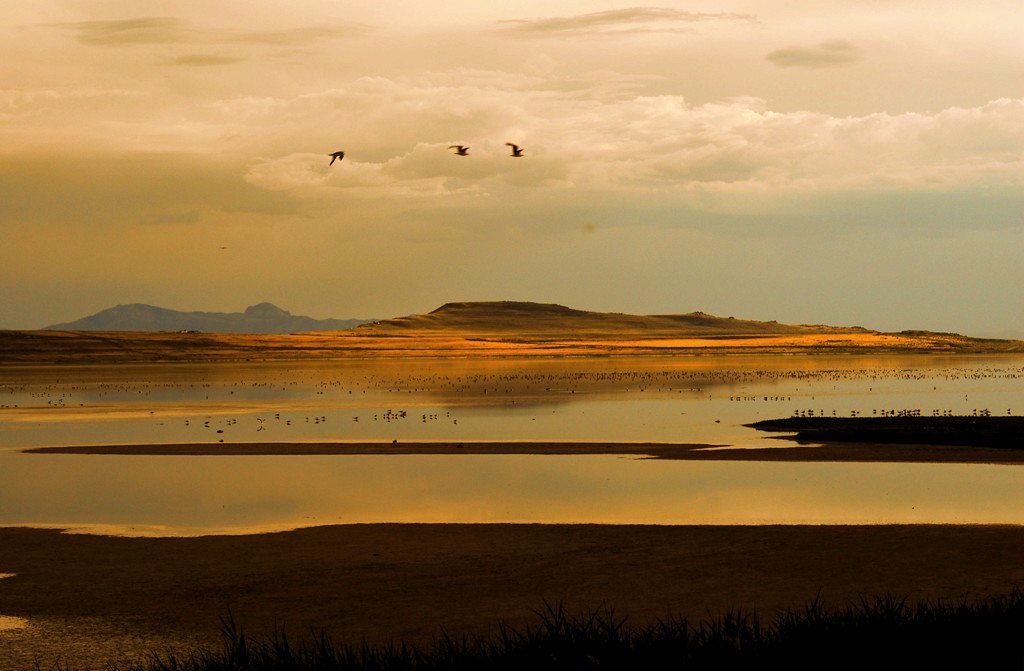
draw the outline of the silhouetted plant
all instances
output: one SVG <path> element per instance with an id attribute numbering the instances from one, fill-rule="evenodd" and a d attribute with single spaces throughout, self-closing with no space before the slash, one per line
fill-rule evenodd
<path id="1" fill-rule="evenodd" d="M 318 671 L 492 670 L 663 669 L 883 669 L 1020 668 L 1024 657 L 1024 593 L 1016 593 L 975 603 L 908 604 L 906 599 L 889 596 L 863 600 L 844 608 L 828 609 L 817 598 L 800 611 L 784 611 L 764 625 L 755 613 L 730 612 L 691 624 L 685 618 L 662 620 L 646 626 L 626 627 L 626 620 L 607 608 L 569 616 L 561 605 L 547 605 L 536 613 L 538 622 L 518 629 L 501 622 L 489 637 L 452 636 L 444 632 L 429 648 L 421 649 L 401 643 L 377 646 L 337 644 L 322 632 L 295 644 L 280 629 L 266 642 L 248 639 L 230 616 L 222 620 L 223 647 L 218 651 L 198 650 L 186 659 L 168 655 L 125 666 L 129 671 Z"/>

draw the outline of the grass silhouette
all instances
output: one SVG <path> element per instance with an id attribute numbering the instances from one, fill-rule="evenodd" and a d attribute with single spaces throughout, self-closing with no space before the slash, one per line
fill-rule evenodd
<path id="1" fill-rule="evenodd" d="M 401 643 L 381 646 L 336 644 L 323 632 L 294 643 L 281 629 L 269 640 L 258 641 L 247 638 L 231 617 L 223 619 L 224 646 L 219 650 L 197 650 L 188 657 L 158 656 L 122 668 L 132 671 L 286 671 L 448 669 L 538 670 L 601 669 L 886 669 L 1021 668 L 1024 653 L 1024 594 L 1018 592 L 973 603 L 909 604 L 905 599 L 885 596 L 830 610 L 816 599 L 799 611 L 784 611 L 765 623 L 754 613 L 731 612 L 694 623 L 680 618 L 632 628 L 609 608 L 570 615 L 561 606 L 548 604 L 538 612 L 538 623 L 519 629 L 502 624 L 488 637 L 453 637 L 445 633 L 424 650 Z"/>

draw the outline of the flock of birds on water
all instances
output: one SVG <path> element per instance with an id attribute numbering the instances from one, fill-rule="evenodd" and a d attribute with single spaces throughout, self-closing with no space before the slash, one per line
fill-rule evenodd
<path id="1" fill-rule="evenodd" d="M 225 410 L 239 403 L 240 411 L 255 418 L 257 433 L 268 429 L 327 424 L 329 407 L 350 414 L 350 421 L 440 423 L 460 424 L 452 411 L 437 412 L 423 405 L 424 400 L 454 409 L 464 405 L 466 395 L 487 399 L 498 397 L 500 403 L 511 406 L 548 405 L 560 398 L 567 400 L 578 391 L 584 394 L 650 393 L 662 398 L 669 393 L 691 400 L 742 402 L 759 401 L 781 406 L 805 401 L 815 409 L 793 409 L 791 417 L 815 417 L 838 416 L 837 410 L 820 408 L 821 398 L 832 398 L 853 383 L 852 392 L 865 381 L 869 392 L 883 391 L 879 401 L 889 396 L 886 391 L 909 382 L 949 390 L 948 382 L 998 378 L 1008 380 L 1024 378 L 1024 368 L 929 370 L 826 370 L 816 369 L 766 370 L 747 369 L 717 370 L 566 370 L 558 372 L 499 371 L 441 374 L 430 372 L 403 371 L 392 374 L 353 374 L 327 379 L 319 372 L 314 379 L 290 374 L 258 380 L 139 380 L 113 382 L 34 384 L 30 382 L 0 384 L 1 410 L 44 408 L 98 407 L 125 404 L 144 408 L 153 416 L 163 405 L 226 403 Z M 182 417 L 185 426 L 215 431 L 214 438 L 251 426 L 220 410 L 200 417 Z M 412 399 L 423 411 L 375 410 L 367 401 L 373 397 L 394 402 L 397 396 Z M 868 412 L 877 416 L 921 416 L 921 409 L 888 409 L 884 407 L 849 411 L 851 418 Z M 752 390 L 766 382 L 774 385 L 788 381 L 786 393 L 758 394 Z M 965 396 L 958 414 L 987 417 L 993 414 L 987 407 L 970 410 Z M 953 410 L 935 410 L 931 416 L 953 416 Z M 284 403 L 285 412 L 271 410 L 271 404 Z M 153 419 L 165 420 L 170 417 L 162 412 Z M 341 438 L 349 431 L 333 429 Z M 359 395 L 360 401 L 344 400 Z M 1016 414 L 1009 407 L 1004 414 Z M 310 397 L 326 397 L 312 402 Z M 267 411 L 254 410 L 262 405 Z"/>
<path id="2" fill-rule="evenodd" d="M 451 145 L 447 149 L 453 149 L 456 156 L 469 156 L 469 151 L 470 147 L 465 145 Z M 524 149 L 511 142 L 506 142 L 505 145 L 511 147 L 511 154 L 508 156 L 518 158 L 524 156 Z M 343 159 L 345 155 L 345 151 L 337 151 L 327 155 L 331 158 L 329 166 L 334 164 L 335 161 L 339 161 Z"/>

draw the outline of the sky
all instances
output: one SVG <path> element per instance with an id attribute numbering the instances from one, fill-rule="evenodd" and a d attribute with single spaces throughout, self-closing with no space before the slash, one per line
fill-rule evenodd
<path id="1" fill-rule="evenodd" d="M 144 303 L 177 310 L 237 312 L 262 301 L 314 318 L 383 318 L 428 312 L 451 300 L 527 300 L 590 310 L 648 314 L 700 312 L 743 318 L 1024 338 L 1024 4 L 1017 0 L 685 0 L 643 5 L 563 0 L 362 0 L 36 0 L 0 3 L 0 328 L 30 329 L 76 319 L 119 304 Z M 521 145 L 525 155 L 511 158 L 506 141 Z M 454 156 L 454 144 L 469 146 L 469 156 Z M 330 166 L 329 153 L 341 150 L 346 157 Z"/>

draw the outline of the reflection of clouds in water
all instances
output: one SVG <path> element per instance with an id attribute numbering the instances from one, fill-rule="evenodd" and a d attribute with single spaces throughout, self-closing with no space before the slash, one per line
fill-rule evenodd
<path id="1" fill-rule="evenodd" d="M 578 456 L 478 455 L 202 457 L 84 457 L 23 455 L 23 467 L 9 477 L 7 469 L 0 470 L 0 490 L 11 505 L 0 511 L 0 524 L 31 524 L 124 535 L 191 535 L 281 530 L 315 525 L 375 522 L 689 524 L 1021 523 L 1024 506 L 1024 470 L 982 465 L 940 464 L 862 464 L 662 461 L 598 455 Z"/>

